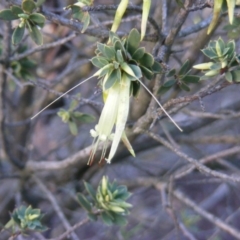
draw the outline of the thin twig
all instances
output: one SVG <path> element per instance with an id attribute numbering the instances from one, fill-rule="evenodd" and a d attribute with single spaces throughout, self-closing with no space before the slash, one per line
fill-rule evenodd
<path id="1" fill-rule="evenodd" d="M 174 190 L 173 193 L 174 196 L 179 200 L 185 204 L 189 207 L 190 207 L 201 216 L 209 221 L 218 227 L 222 230 L 228 233 L 233 236 L 237 239 L 240 239 L 240 233 L 239 231 L 228 224 L 212 214 L 206 211 L 191 200 L 184 194 L 180 191 L 178 190 Z"/>
<path id="2" fill-rule="evenodd" d="M 72 227 L 66 218 L 59 205 L 56 199 L 52 193 L 50 192 L 39 178 L 35 176 L 33 176 L 34 181 L 37 183 L 40 188 L 46 195 L 48 199 L 51 203 L 53 208 L 63 224 L 63 225 L 67 231 L 70 231 L 66 236 L 70 234 L 73 239 L 75 240 L 79 240 L 78 236 L 76 234 L 72 229 Z"/>

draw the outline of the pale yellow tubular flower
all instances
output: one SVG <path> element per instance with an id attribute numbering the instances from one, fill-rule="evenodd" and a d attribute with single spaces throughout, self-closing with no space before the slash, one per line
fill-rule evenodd
<path id="1" fill-rule="evenodd" d="M 123 16 L 127 8 L 129 0 L 121 0 L 121 1 L 116 11 L 113 24 L 111 30 L 112 32 L 116 32 L 121 22 Z"/>
<path id="2" fill-rule="evenodd" d="M 141 27 L 141 39 L 142 41 L 144 37 L 146 32 L 147 23 L 150 10 L 151 4 L 151 0 L 143 0 L 142 18 Z"/>
<path id="3" fill-rule="evenodd" d="M 122 78 L 120 83 L 119 86 L 120 91 L 118 105 L 116 123 L 116 127 L 109 155 L 108 159 L 105 160 L 109 163 L 110 163 L 112 159 L 116 152 L 118 146 L 123 134 L 127 120 L 129 111 L 129 105 L 130 95 L 129 97 L 130 91 L 130 87 L 131 81 L 127 78 L 126 74 L 122 74 Z"/>
<path id="4" fill-rule="evenodd" d="M 112 140 L 113 136 L 112 135 L 113 128 L 116 121 L 119 102 L 120 92 L 120 84 L 121 83 L 117 82 L 108 90 L 108 93 L 105 104 L 102 111 L 99 121 L 95 128 L 95 130 L 91 129 L 90 133 L 94 139 L 93 144 L 92 152 L 91 152 L 88 164 L 92 161 L 96 152 L 98 148 L 98 144 L 103 141 L 103 148 L 101 158 L 102 160 L 105 156 L 106 151 L 108 144 L 108 142 Z"/>
<path id="5" fill-rule="evenodd" d="M 234 15 L 234 11 L 236 2 L 236 0 L 227 0 L 228 10 L 229 20 L 230 24 L 233 24 Z"/>

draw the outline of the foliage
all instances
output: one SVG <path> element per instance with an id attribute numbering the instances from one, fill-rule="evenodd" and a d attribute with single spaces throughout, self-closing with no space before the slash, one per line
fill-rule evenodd
<path id="1" fill-rule="evenodd" d="M 15 29 L 12 36 L 12 43 L 15 45 L 19 44 L 22 40 L 24 36 L 25 28 L 27 28 L 30 36 L 35 43 L 39 45 L 43 44 L 43 40 L 42 35 L 38 28 L 43 28 L 43 27 L 45 23 L 45 16 L 39 13 L 35 13 L 36 7 L 37 9 L 37 4 L 32 0 L 23 0 L 22 3 L 21 7 L 16 6 L 14 5 L 9 8 L 11 9 L 5 9 L 1 11 L 0 12 L 0 19 L 6 20 L 10 21 L 18 19 L 21 20 L 19 24 Z"/>
<path id="2" fill-rule="evenodd" d="M 179 71 L 177 72 L 175 68 L 171 69 L 166 75 L 167 79 L 168 78 L 164 84 L 159 88 L 158 93 L 162 94 L 172 88 L 172 87 L 177 86 L 181 89 L 185 91 L 190 91 L 190 89 L 188 85 L 191 83 L 195 83 L 195 84 L 199 82 L 200 77 L 196 75 L 190 75 L 190 71 L 191 71 L 189 64 L 189 63 L 188 59 L 181 67 Z"/>
<path id="3" fill-rule="evenodd" d="M 89 195 L 89 200 L 81 193 L 78 194 L 78 200 L 81 206 L 88 212 L 88 216 L 91 220 L 96 221 L 98 213 L 100 215 L 104 223 L 108 225 L 116 224 L 119 225 L 126 225 L 127 221 L 126 216 L 130 213 L 128 209 L 133 206 L 125 201 L 132 195 L 127 190 L 126 186 L 117 185 L 115 181 L 111 183 L 105 175 L 103 177 L 96 191 L 94 189 L 89 183 L 85 182 L 84 184 L 87 191 Z M 94 211 L 98 210 L 97 214 Z"/>
<path id="4" fill-rule="evenodd" d="M 40 209 L 34 209 L 30 206 L 26 207 L 27 206 L 20 206 L 19 208 L 15 209 L 11 215 L 11 219 L 9 221 L 5 226 L 6 229 L 11 229 L 13 233 L 15 233 L 19 232 L 24 233 L 29 230 L 34 231 L 38 231 L 40 232 L 45 231 L 48 229 L 46 227 L 42 225 L 41 221 L 43 217 L 43 213 L 42 215 Z"/>
<path id="5" fill-rule="evenodd" d="M 229 19 L 229 23 L 232 24 L 233 24 L 234 14 L 235 5 L 238 4 L 236 5 L 240 4 L 239 0 L 214 0 L 213 18 L 212 19 L 211 23 L 209 26 L 208 30 L 208 34 L 211 33 L 217 24 L 222 10 L 227 9 L 228 11 Z"/>
<path id="6" fill-rule="evenodd" d="M 78 20 L 83 23 L 82 31 L 81 31 L 83 34 L 89 25 L 90 23 L 90 16 L 89 12 L 85 11 L 82 10 L 83 7 L 88 6 L 92 6 L 93 2 L 93 0 L 78 0 L 78 2 L 72 5 L 67 6 L 65 9 L 71 9 L 72 11 L 72 16 L 73 18 Z"/>
<path id="7" fill-rule="evenodd" d="M 83 113 L 74 109 L 76 109 L 78 105 L 78 101 L 77 100 L 73 100 L 70 105 L 69 109 L 68 110 L 64 109 L 60 109 L 58 113 L 58 115 L 62 120 L 64 123 L 68 123 L 69 128 L 70 132 L 74 135 L 77 135 L 78 131 L 77 126 L 78 123 L 90 123 L 94 121 L 95 119 L 93 116 L 86 114 Z"/>
<path id="8" fill-rule="evenodd" d="M 225 74 L 226 80 L 230 82 L 239 82 L 240 80 L 240 68 L 238 63 L 238 59 L 236 55 L 235 48 L 235 43 L 234 41 L 230 41 L 226 44 L 222 39 L 222 38 L 217 39 L 219 40 L 214 41 L 210 41 L 210 42 L 207 48 L 203 49 L 202 51 L 206 56 L 212 60 L 211 62 L 203 63 L 194 66 L 194 68 L 198 69 L 203 70 L 204 74 L 205 75 L 200 78 L 202 80 L 210 79 L 208 78 L 211 77 L 221 74 Z"/>

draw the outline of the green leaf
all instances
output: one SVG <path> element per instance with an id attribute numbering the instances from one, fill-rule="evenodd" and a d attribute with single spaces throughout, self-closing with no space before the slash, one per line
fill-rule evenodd
<path id="1" fill-rule="evenodd" d="M 78 121 L 82 123 L 90 123 L 95 121 L 95 117 L 91 115 L 82 113 L 77 111 L 73 112 L 71 115 L 71 117 L 75 119 L 74 120 Z"/>
<path id="2" fill-rule="evenodd" d="M 105 48 L 105 44 L 103 44 L 99 42 L 97 42 L 97 49 L 102 55 L 106 57 Z"/>
<path id="3" fill-rule="evenodd" d="M 200 51 L 204 52 L 202 53 L 211 59 L 218 57 L 217 55 L 213 50 L 213 48 L 207 48 Z"/>
<path id="4" fill-rule="evenodd" d="M 115 214 L 114 217 L 113 223 L 120 226 L 126 226 L 127 222 L 128 222 L 126 218 L 127 217 L 119 214 Z"/>
<path id="5" fill-rule="evenodd" d="M 121 64 L 123 61 L 124 63 L 124 57 L 123 59 L 122 51 L 121 50 L 117 50 L 116 57 L 117 61 Z"/>
<path id="6" fill-rule="evenodd" d="M 84 184 L 85 188 L 94 201 L 96 201 L 96 192 L 94 188 L 93 189 L 92 185 L 84 181 Z"/>
<path id="7" fill-rule="evenodd" d="M 35 26 L 31 26 L 31 30 L 30 28 L 29 31 L 30 36 L 34 42 L 38 45 L 42 45 L 43 43 L 43 38 L 41 33 L 38 29 L 37 26 L 33 25 Z"/>
<path id="8" fill-rule="evenodd" d="M 176 73 L 176 69 L 171 69 L 166 75 L 166 77 L 173 77 Z"/>
<path id="9" fill-rule="evenodd" d="M 235 82 L 240 82 L 240 70 L 238 70 L 230 72 L 232 73 L 232 80 Z"/>
<path id="10" fill-rule="evenodd" d="M 114 46 L 115 42 L 115 41 L 119 40 L 120 42 L 120 40 L 117 34 L 111 31 L 110 30 L 109 35 L 110 40 Z"/>
<path id="11" fill-rule="evenodd" d="M 84 33 L 88 26 L 89 26 L 90 22 L 90 16 L 88 12 L 84 12 L 83 14 L 83 18 L 81 20 L 83 23 L 83 25 L 81 33 Z"/>
<path id="12" fill-rule="evenodd" d="M 190 89 L 186 84 L 182 82 L 179 86 L 182 90 L 187 91 L 188 91 L 189 93 Z"/>
<path id="13" fill-rule="evenodd" d="M 216 47 L 218 45 L 220 49 L 220 53 L 221 51 L 223 53 L 225 48 L 225 44 L 221 37 L 220 36 L 216 43 Z"/>
<path id="14" fill-rule="evenodd" d="M 0 19 L 11 21 L 12 20 L 18 19 L 19 17 L 13 13 L 10 9 L 5 9 L 1 11 L 0 12 Z"/>
<path id="15" fill-rule="evenodd" d="M 120 76 L 119 75 L 120 70 L 118 68 L 117 70 L 113 70 L 109 76 L 106 82 L 104 88 L 105 86 L 105 90 L 106 90 L 112 87 L 116 81 L 120 81 L 119 77 L 122 77 Z"/>
<path id="16" fill-rule="evenodd" d="M 181 80 L 187 84 L 190 83 L 198 83 L 200 79 L 200 77 L 195 75 L 188 75 L 184 77 L 181 79 Z"/>
<path id="17" fill-rule="evenodd" d="M 105 66 L 110 63 L 106 60 L 106 58 L 99 56 L 95 56 L 97 57 L 93 57 L 91 60 L 92 64 L 97 67 L 100 68 L 104 67 Z"/>
<path id="18" fill-rule="evenodd" d="M 162 68 L 159 62 L 155 61 L 154 62 L 154 63 L 151 68 L 154 74 L 155 73 L 160 73 L 162 70 Z"/>
<path id="19" fill-rule="evenodd" d="M 226 72 L 225 75 L 226 79 L 228 82 L 232 82 L 233 78 L 233 77 L 231 72 Z"/>
<path id="20" fill-rule="evenodd" d="M 92 221 L 97 221 L 98 218 L 96 214 L 90 213 L 88 213 L 88 218 Z"/>
<path id="21" fill-rule="evenodd" d="M 141 59 L 139 59 L 140 64 L 145 67 L 147 68 L 151 68 L 154 63 L 154 59 L 152 55 L 148 53 L 145 53 Z"/>
<path id="22" fill-rule="evenodd" d="M 132 58 L 137 61 L 142 58 L 145 53 L 145 47 L 141 47 L 139 48 L 133 53 Z"/>
<path id="23" fill-rule="evenodd" d="M 69 128 L 69 129 L 72 135 L 76 136 L 78 134 L 78 130 L 77 125 L 75 122 L 71 121 L 68 122 Z"/>
<path id="24" fill-rule="evenodd" d="M 215 63 L 211 65 L 210 68 L 210 69 L 214 70 L 218 70 L 222 68 L 222 64 L 220 63 Z"/>
<path id="25" fill-rule="evenodd" d="M 18 15 L 19 14 L 23 14 L 24 13 L 22 9 L 19 7 L 14 5 L 10 7 L 12 8 L 11 9 L 12 13 L 16 15 L 17 17 Z"/>
<path id="26" fill-rule="evenodd" d="M 41 14 L 37 13 L 34 13 L 30 15 L 29 18 L 30 20 L 34 22 L 34 23 L 42 28 L 44 26 L 45 22 L 45 16 Z"/>
<path id="27" fill-rule="evenodd" d="M 151 80 L 153 76 L 152 70 L 151 72 L 148 68 L 147 68 L 143 66 L 140 66 L 141 70 L 142 70 L 142 74 L 149 80 Z"/>
<path id="28" fill-rule="evenodd" d="M 104 50 L 106 57 L 110 60 L 114 59 L 115 57 L 115 51 L 114 47 L 110 47 L 106 45 L 104 45 Z"/>
<path id="29" fill-rule="evenodd" d="M 132 81 L 131 84 L 131 90 L 130 91 L 133 96 L 136 97 L 139 92 L 141 86 L 139 82 L 137 81 Z"/>
<path id="30" fill-rule="evenodd" d="M 131 64 L 128 64 L 128 65 L 132 70 L 133 71 L 135 76 L 139 79 L 142 77 L 142 72 L 139 66 Z"/>
<path id="31" fill-rule="evenodd" d="M 25 27 L 26 26 L 21 27 L 20 26 L 16 27 L 13 33 L 12 38 L 12 43 L 15 45 L 19 44 L 22 40 L 24 35 Z"/>
<path id="32" fill-rule="evenodd" d="M 31 14 L 36 8 L 37 7 L 34 1 L 32 0 L 23 0 L 22 5 L 22 9 L 27 13 Z"/>
<path id="33" fill-rule="evenodd" d="M 101 215 L 102 219 L 105 224 L 110 226 L 111 225 L 113 224 L 113 221 L 111 217 L 105 212 L 104 211 Z"/>
<path id="34" fill-rule="evenodd" d="M 127 47 L 127 51 L 131 54 L 133 54 L 136 50 L 138 47 L 140 43 L 140 38 L 141 38 L 140 34 L 137 29 L 136 30 L 135 28 L 131 30 L 127 39 L 126 45 Z"/>
<path id="35" fill-rule="evenodd" d="M 180 75 L 181 76 L 186 74 L 189 68 L 190 62 L 189 64 L 189 60 L 186 60 L 185 62 L 181 67 L 178 73 L 178 75 Z"/>
<path id="36" fill-rule="evenodd" d="M 169 80 L 163 84 L 163 87 L 167 88 L 166 87 L 168 88 L 173 86 L 177 81 L 176 79 L 172 79 L 170 80 Z"/>
<path id="37" fill-rule="evenodd" d="M 77 194 L 77 198 L 80 204 L 86 211 L 91 212 L 92 207 L 91 206 L 91 205 L 88 200 L 87 200 L 83 194 L 79 193 Z"/>

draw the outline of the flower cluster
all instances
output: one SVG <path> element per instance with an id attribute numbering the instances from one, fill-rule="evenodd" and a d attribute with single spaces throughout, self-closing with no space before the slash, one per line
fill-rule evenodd
<path id="1" fill-rule="evenodd" d="M 103 142 L 103 149 L 101 159 L 105 158 L 108 143 L 112 141 L 112 144 L 108 158 L 106 159 L 109 164 L 115 154 L 121 138 L 132 155 L 134 156 L 134 152 L 124 132 L 125 127 L 129 111 L 129 101 L 131 95 L 136 96 L 140 87 L 140 79 L 143 75 L 148 79 L 152 78 L 154 73 L 158 73 L 161 71 L 161 67 L 159 63 L 155 61 L 152 55 L 146 52 L 144 47 L 139 47 L 141 37 L 139 33 L 136 29 L 133 29 L 127 38 L 121 39 L 114 33 L 110 31 L 110 45 L 99 43 L 97 45 L 96 56 L 91 61 L 96 67 L 101 68 L 93 76 L 98 76 L 101 80 L 100 82 L 103 92 L 103 96 L 105 104 L 98 123 L 90 132 L 93 138 L 93 149 L 90 156 L 89 163 L 92 161 L 97 150 L 99 142 Z M 116 131 L 113 133 L 114 126 Z"/>

